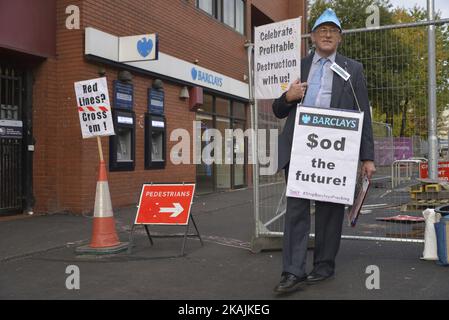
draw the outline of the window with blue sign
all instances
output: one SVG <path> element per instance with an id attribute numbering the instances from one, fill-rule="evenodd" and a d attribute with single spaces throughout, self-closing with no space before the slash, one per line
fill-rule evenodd
<path id="1" fill-rule="evenodd" d="M 198 8 L 206 12 L 214 17 L 220 21 L 233 28 L 240 33 L 244 35 L 244 27 L 245 5 L 245 0 L 197 0 L 196 4 Z"/>

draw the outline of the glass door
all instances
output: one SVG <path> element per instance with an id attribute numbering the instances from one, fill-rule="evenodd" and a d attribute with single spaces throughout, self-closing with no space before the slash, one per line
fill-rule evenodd
<path id="1" fill-rule="evenodd" d="M 232 155 L 233 141 L 232 137 L 226 138 L 225 130 L 230 128 L 230 118 L 216 117 L 216 129 L 219 130 L 222 139 L 221 144 L 221 163 L 216 163 L 216 189 L 231 189 L 231 171 Z"/>
<path id="2" fill-rule="evenodd" d="M 201 158 L 201 163 L 196 165 L 196 187 L 195 194 L 201 194 L 210 193 L 214 192 L 214 165 L 205 163 L 203 158 Z M 213 120 L 212 116 L 196 114 L 196 121 L 200 121 L 201 125 L 201 136 L 197 137 L 197 141 L 201 141 L 201 150 L 204 150 L 206 146 L 210 143 L 209 139 L 205 139 L 208 141 L 203 141 L 202 137 L 207 137 L 206 130 L 213 128 Z"/>
<path id="3" fill-rule="evenodd" d="M 246 154 L 247 145 L 245 136 L 243 139 L 234 137 L 233 142 L 233 188 L 241 188 L 246 186 L 246 177 L 245 173 L 246 163 Z M 245 129 L 245 123 L 242 121 L 235 120 L 233 124 L 233 130 L 241 129 L 244 133 Z"/>

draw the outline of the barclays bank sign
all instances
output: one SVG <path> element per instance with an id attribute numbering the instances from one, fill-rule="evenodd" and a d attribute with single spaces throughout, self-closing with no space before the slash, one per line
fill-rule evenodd
<path id="1" fill-rule="evenodd" d="M 149 34 L 125 37 L 119 37 L 118 40 L 119 53 L 118 60 L 120 62 L 145 61 L 150 61 L 158 59 L 159 50 L 158 46 L 159 42 L 157 33 L 153 34 Z"/>
<path id="2" fill-rule="evenodd" d="M 196 67 L 191 68 L 191 76 L 194 81 L 197 81 L 212 85 L 218 87 L 222 87 L 223 85 L 223 78 L 219 76 L 200 70 Z"/>
<path id="3" fill-rule="evenodd" d="M 189 62 L 170 55 L 159 52 L 158 33 L 125 37 L 118 37 L 94 28 L 87 27 L 85 31 L 85 54 L 88 56 L 93 56 L 115 62 L 119 62 L 137 69 L 166 77 L 186 83 L 212 89 L 227 94 L 248 100 L 249 98 L 249 88 L 247 83 L 238 80 L 211 70 L 196 65 Z"/>

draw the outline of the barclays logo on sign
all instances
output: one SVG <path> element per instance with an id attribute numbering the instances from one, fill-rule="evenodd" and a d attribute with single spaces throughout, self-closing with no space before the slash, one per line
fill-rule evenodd
<path id="1" fill-rule="evenodd" d="M 142 57 L 146 58 L 151 52 L 153 48 L 153 42 L 151 38 L 149 38 L 143 37 L 142 39 L 137 42 L 137 48 L 138 52 Z"/>
<path id="2" fill-rule="evenodd" d="M 317 114 L 309 113 L 300 113 L 299 125 L 302 125 L 318 127 L 330 128 L 346 130 L 357 131 L 359 127 L 359 120 L 355 118 L 348 117 L 334 116 Z"/>
<path id="3" fill-rule="evenodd" d="M 149 61 L 158 60 L 159 47 L 158 34 L 157 33 L 153 34 L 148 34 L 133 36 L 123 37 L 119 37 L 119 53 L 118 62 L 124 62 Z"/>
<path id="4" fill-rule="evenodd" d="M 310 122 L 311 118 L 309 115 L 305 114 L 302 116 L 302 123 L 304 124 L 308 124 Z"/>
<path id="5" fill-rule="evenodd" d="M 199 81 L 212 85 L 219 87 L 223 87 L 223 78 L 213 75 L 203 71 L 198 70 L 197 68 L 193 67 L 191 70 L 191 75 L 193 80 L 195 81 Z"/>

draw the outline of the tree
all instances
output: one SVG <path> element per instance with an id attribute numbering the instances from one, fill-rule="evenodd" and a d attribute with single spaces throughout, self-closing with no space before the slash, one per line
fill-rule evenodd
<path id="1" fill-rule="evenodd" d="M 423 137 L 427 136 L 427 28 L 422 27 L 383 30 L 369 30 L 345 34 L 339 52 L 363 63 L 367 80 L 369 95 L 373 110 L 373 121 L 388 123 L 392 127 L 394 136 L 410 136 L 417 135 Z M 415 6 L 412 10 L 400 9 L 393 10 L 388 0 L 371 1 L 367 0 L 316 0 L 311 6 L 309 12 L 309 31 L 319 15 L 327 8 L 331 8 L 335 11 L 341 22 L 343 30 L 365 28 L 366 20 L 369 14 L 364 11 L 370 5 L 377 5 L 379 9 L 381 26 L 426 20 L 427 15 L 425 10 Z M 437 86 L 438 113 L 443 115 L 442 111 L 449 108 L 449 36 L 447 26 L 436 27 Z M 440 127 L 449 125 L 444 123 L 445 118 L 438 121 Z"/>
<path id="2" fill-rule="evenodd" d="M 401 74 L 408 62 L 397 58 L 405 50 L 411 50 L 401 46 L 397 35 L 389 31 L 373 31 L 344 34 L 339 52 L 364 64 L 370 100 L 376 116 L 373 120 L 388 123 L 395 129 L 394 117 L 400 112 L 398 106 L 405 98 L 403 93 L 399 90 L 397 85 Z M 310 17 L 309 22 L 311 27 L 316 19 L 325 9 L 330 7 L 335 11 L 341 22 L 343 30 L 347 30 L 359 28 L 365 28 L 367 18 L 371 14 L 366 12 L 367 7 L 374 4 L 379 7 L 380 25 L 392 24 L 393 16 L 388 1 L 352 0 L 344 0 L 332 1 L 316 0 L 310 9 Z M 388 54 L 384 53 L 388 46 Z M 385 119 L 378 119 L 382 115 Z"/>

